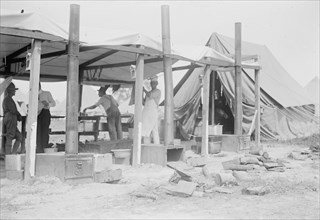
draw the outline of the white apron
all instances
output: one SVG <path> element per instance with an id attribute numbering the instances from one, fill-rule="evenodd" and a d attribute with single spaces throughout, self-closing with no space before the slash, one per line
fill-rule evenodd
<path id="1" fill-rule="evenodd" d="M 158 109 L 157 105 L 154 100 L 154 99 L 147 97 L 146 98 L 145 103 L 142 114 L 142 136 L 149 137 L 152 131 L 153 135 L 154 143 L 159 144 L 158 124 Z"/>

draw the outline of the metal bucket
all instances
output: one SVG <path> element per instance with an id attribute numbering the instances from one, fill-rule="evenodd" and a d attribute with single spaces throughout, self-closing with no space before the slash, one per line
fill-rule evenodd
<path id="1" fill-rule="evenodd" d="M 209 147 L 208 151 L 209 149 L 209 154 L 216 154 L 221 152 L 222 146 L 222 142 L 220 141 L 216 141 L 218 142 L 209 142 Z"/>

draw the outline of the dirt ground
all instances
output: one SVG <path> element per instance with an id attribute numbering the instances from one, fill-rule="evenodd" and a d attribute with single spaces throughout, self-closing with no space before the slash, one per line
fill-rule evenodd
<path id="1" fill-rule="evenodd" d="M 233 194 L 225 194 L 217 192 L 207 193 L 202 196 L 193 196 L 186 198 L 170 195 L 163 191 L 163 186 L 169 185 L 168 181 L 174 172 L 171 168 L 148 164 L 144 164 L 138 167 L 122 166 L 123 178 L 118 184 L 95 183 L 76 185 L 68 185 L 53 177 L 46 177 L 36 178 L 30 185 L 20 181 L 12 181 L 4 178 L 3 161 L 1 161 L 1 219 L 316 219 L 320 219 L 319 206 L 320 202 L 319 195 L 319 157 L 308 158 L 304 161 L 287 158 L 288 154 L 295 150 L 300 151 L 309 147 L 305 145 L 292 145 L 292 143 L 265 143 L 265 150 L 273 158 L 283 159 L 287 168 L 284 172 L 264 171 L 248 173 L 255 179 L 249 182 L 239 182 L 239 186 L 231 186 L 227 189 L 232 190 Z M 210 155 L 208 160 L 211 166 L 218 172 L 223 172 L 222 162 L 242 155 L 230 152 L 223 152 L 225 156 L 221 157 Z M 267 186 L 271 192 L 263 196 L 249 195 L 242 195 L 241 189 L 253 186 Z M 158 199 L 139 198 L 134 196 L 134 192 L 147 192 L 156 194 Z"/>

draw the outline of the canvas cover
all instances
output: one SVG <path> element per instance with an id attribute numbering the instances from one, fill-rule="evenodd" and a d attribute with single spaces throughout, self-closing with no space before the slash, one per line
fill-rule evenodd
<path id="1" fill-rule="evenodd" d="M 134 50 L 138 47 L 143 49 L 145 53 L 144 78 L 149 78 L 163 71 L 163 64 L 162 43 L 161 39 L 153 38 L 140 33 L 120 30 L 111 30 L 103 27 L 99 28 L 86 27 L 80 26 L 80 42 L 79 67 L 83 80 L 83 84 L 92 85 L 110 84 L 114 83 L 129 84 L 133 84 L 135 80 L 130 73 L 129 67 L 136 64 L 137 54 Z M 29 74 L 25 72 L 22 65 L 25 60 L 27 50 L 25 49 L 17 53 L 21 49 L 25 47 L 30 50 L 32 38 L 3 34 L 3 29 L 7 28 L 35 33 L 42 33 L 57 37 L 56 40 L 46 40 L 41 43 L 41 55 L 42 53 L 40 76 L 42 81 L 65 81 L 68 73 L 67 64 L 68 60 L 67 49 L 68 37 L 67 24 L 58 25 L 49 19 L 36 13 L 17 13 L 7 12 L 2 10 L 0 22 L 1 31 L 0 46 L 0 76 L 4 77 L 6 73 L 4 69 L 5 65 L 10 62 L 10 73 L 15 74 L 14 78 L 17 79 L 29 80 Z M 192 47 L 175 45 L 171 52 L 174 64 L 178 59 L 202 62 L 207 56 L 213 64 L 227 66 L 234 65 L 234 60 L 218 53 L 211 48 L 203 46 Z M 16 54 L 9 60 L 6 58 L 13 54 Z"/>
<path id="2" fill-rule="evenodd" d="M 260 55 L 261 72 L 260 76 L 261 94 L 260 100 L 262 109 L 261 118 L 261 137 L 267 139 L 288 139 L 305 136 L 319 132 L 319 120 L 312 114 L 313 110 L 310 104 L 314 103 L 303 89 L 284 69 L 267 48 L 266 46 L 259 45 L 246 42 L 242 42 L 242 53 L 248 55 Z M 195 129 L 196 121 L 200 105 L 201 93 L 199 75 L 204 73 L 204 68 L 189 69 L 189 77 L 183 79 L 183 85 L 176 91 L 174 99 L 175 107 L 175 114 L 181 134 L 187 139 L 191 137 Z M 242 92 L 243 100 L 242 104 L 243 110 L 243 134 L 247 134 L 251 125 L 254 113 L 254 77 L 253 73 L 243 68 L 242 87 Z M 234 71 L 230 72 L 221 72 L 217 71 L 217 76 L 222 86 L 222 92 L 226 99 L 226 103 L 230 108 L 234 116 Z M 219 52 L 226 55 L 234 54 L 234 40 L 230 38 L 214 33 L 206 44 Z"/>

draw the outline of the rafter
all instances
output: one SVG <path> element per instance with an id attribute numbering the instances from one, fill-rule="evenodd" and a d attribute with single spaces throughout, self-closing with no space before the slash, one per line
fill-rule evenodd
<path id="1" fill-rule="evenodd" d="M 110 51 L 109 51 L 94 58 L 83 63 L 79 65 L 79 69 L 83 69 L 83 68 L 88 66 L 89 65 L 94 63 L 111 55 L 119 51 L 112 50 Z"/>
<path id="2" fill-rule="evenodd" d="M 128 61 L 130 62 L 126 62 L 110 64 L 101 65 L 89 66 L 82 69 L 85 70 L 91 70 L 98 69 L 102 68 L 103 69 L 119 67 L 123 67 L 133 65 L 137 64 L 136 63 L 136 61 Z M 145 63 L 152 63 L 164 61 L 163 60 L 162 58 L 150 58 L 152 59 L 147 59 L 146 58 Z"/>

